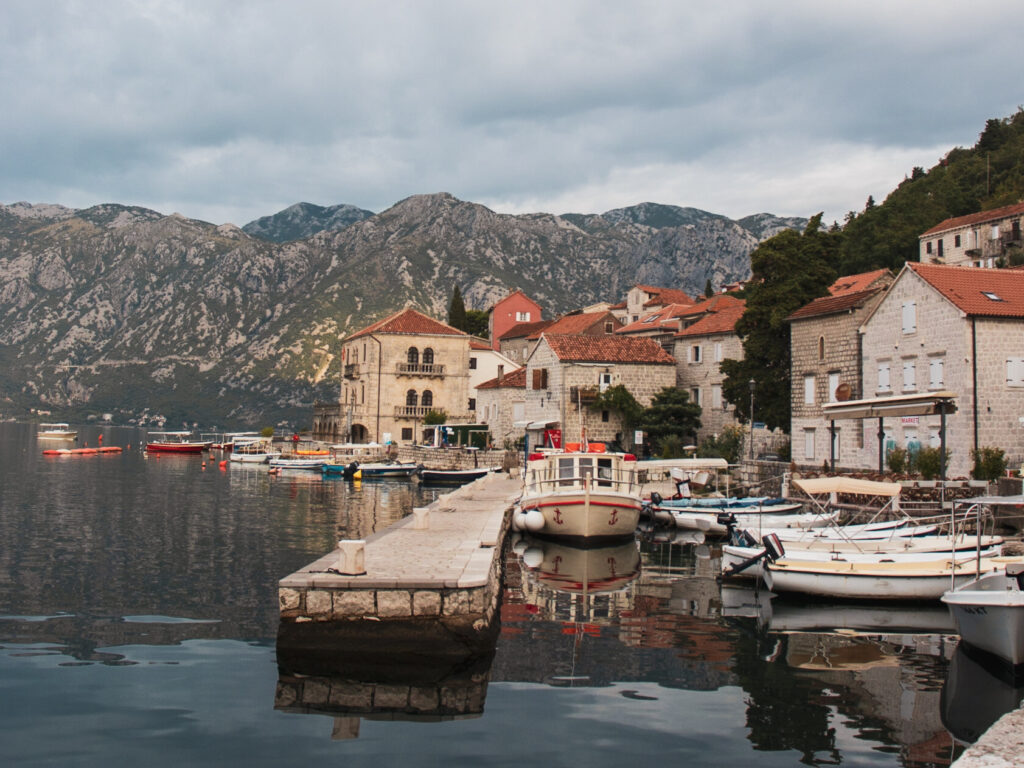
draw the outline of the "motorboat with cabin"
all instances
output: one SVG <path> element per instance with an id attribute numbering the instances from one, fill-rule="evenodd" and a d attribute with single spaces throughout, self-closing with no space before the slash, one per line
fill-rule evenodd
<path id="1" fill-rule="evenodd" d="M 37 438 L 41 439 L 58 440 L 74 440 L 77 436 L 77 430 L 70 430 L 70 424 L 61 422 L 59 423 L 40 423 L 37 432 Z"/>

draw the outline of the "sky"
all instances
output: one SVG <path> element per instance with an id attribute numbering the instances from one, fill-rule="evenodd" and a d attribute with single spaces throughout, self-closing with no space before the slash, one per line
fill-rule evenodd
<path id="1" fill-rule="evenodd" d="M 1011 116 L 1024 101 L 1018 3 L 1010 0 L 806 2 L 796 0 L 695 2 L 480 0 L 226 2 L 2 0 L 0 21 L 0 202 L 56 203 L 77 208 L 113 201 L 238 226 L 301 201 L 325 205 L 347 203 L 378 212 L 413 194 L 447 192 L 504 213 L 595 213 L 647 201 L 699 208 L 735 218 L 758 212 L 802 216 L 824 211 L 826 223 L 862 209 L 869 194 L 880 202 L 915 166 L 931 168 L 954 146 L 973 146 L 987 119 Z"/>

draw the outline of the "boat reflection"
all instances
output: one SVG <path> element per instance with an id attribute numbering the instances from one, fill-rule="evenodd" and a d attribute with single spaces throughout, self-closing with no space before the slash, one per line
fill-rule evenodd
<path id="1" fill-rule="evenodd" d="M 1024 676 L 1014 674 L 1004 666 L 995 664 L 991 659 L 975 651 L 961 642 L 957 647 L 950 662 L 946 679 L 942 688 L 940 705 L 942 722 L 956 740 L 966 743 L 973 743 L 1003 715 L 1019 706 L 1024 698 Z"/>
<path id="2" fill-rule="evenodd" d="M 640 575 L 640 551 L 635 540 L 613 546 L 597 548 L 580 548 L 565 544 L 524 536 L 513 545 L 514 550 L 521 555 L 523 564 L 527 567 L 527 580 L 534 580 L 544 587 L 565 593 L 586 595 L 620 591 Z"/>

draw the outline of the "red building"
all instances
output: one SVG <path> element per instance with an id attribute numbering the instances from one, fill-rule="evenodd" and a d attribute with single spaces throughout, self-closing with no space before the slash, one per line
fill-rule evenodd
<path id="1" fill-rule="evenodd" d="M 517 324 L 541 321 L 541 307 L 521 291 L 517 290 L 496 303 L 489 313 L 489 336 L 492 349 L 499 350 L 499 338 L 507 331 Z"/>

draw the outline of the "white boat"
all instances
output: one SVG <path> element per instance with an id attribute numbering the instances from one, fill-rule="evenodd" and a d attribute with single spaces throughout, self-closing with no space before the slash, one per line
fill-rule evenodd
<path id="1" fill-rule="evenodd" d="M 393 462 L 382 462 L 362 463 L 358 464 L 357 470 L 360 474 L 362 479 L 378 478 L 410 477 L 422 470 L 422 465 L 415 462 Z"/>
<path id="2" fill-rule="evenodd" d="M 838 513 L 792 513 L 785 514 L 764 514 L 732 513 L 739 528 L 761 529 L 768 530 L 795 529 L 802 530 L 824 528 L 835 524 L 838 518 Z M 687 511 L 672 509 L 670 513 L 676 527 L 687 530 L 702 530 L 711 535 L 724 536 L 728 534 L 728 525 L 720 520 L 719 513 L 711 512 Z"/>
<path id="3" fill-rule="evenodd" d="M 245 437 L 234 437 L 232 451 L 228 457 L 230 462 L 237 463 L 263 464 L 281 456 L 281 452 L 273 449 L 271 438 L 257 437 L 253 438 Z"/>
<path id="4" fill-rule="evenodd" d="M 212 443 L 208 440 L 196 439 L 191 431 L 150 431 L 147 436 L 146 451 L 156 453 L 174 453 L 197 454 L 209 449 Z"/>
<path id="5" fill-rule="evenodd" d="M 269 459 L 269 462 L 271 471 L 286 469 L 301 470 L 311 470 L 320 471 L 322 466 L 327 463 L 328 458 L 323 456 L 306 456 L 282 455 L 277 457 Z"/>
<path id="6" fill-rule="evenodd" d="M 40 423 L 37 432 L 37 438 L 43 439 L 62 440 L 74 440 L 77 436 L 77 431 L 69 429 L 69 423 Z"/>
<path id="7" fill-rule="evenodd" d="M 869 562 L 796 560 L 784 557 L 774 562 L 767 563 L 764 568 L 764 580 L 769 589 L 775 592 L 791 592 L 846 599 L 879 600 L 940 600 L 951 585 L 962 586 L 978 576 L 1002 569 L 1009 563 L 1022 562 L 1022 558 L 993 557 L 977 558 L 972 555 L 954 558 L 946 554 L 924 561 Z"/>
<path id="8" fill-rule="evenodd" d="M 965 643 L 995 656 L 1014 667 L 1024 664 L 1024 573 L 1024 563 L 1006 563 L 1005 569 L 979 577 L 943 594 L 941 599 L 947 606 Z"/>
<path id="9" fill-rule="evenodd" d="M 531 453 L 526 467 L 520 508 L 513 517 L 513 527 L 542 536 L 598 545 L 632 537 L 637 529 L 642 502 L 637 476 L 635 455 L 603 452 L 603 447 L 593 443 L 587 451 Z"/>

